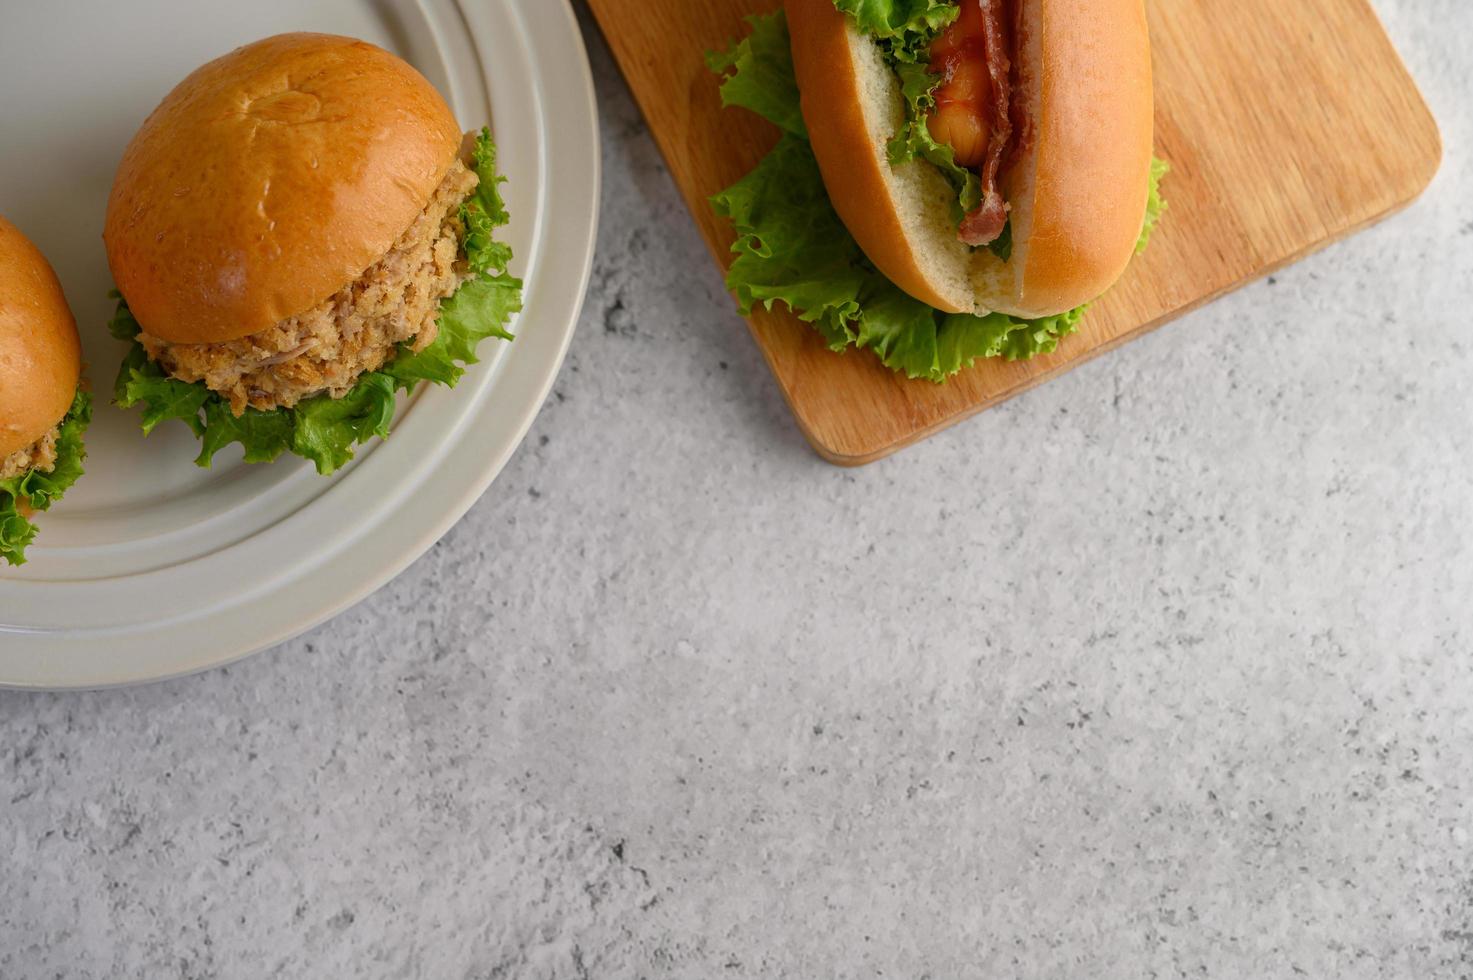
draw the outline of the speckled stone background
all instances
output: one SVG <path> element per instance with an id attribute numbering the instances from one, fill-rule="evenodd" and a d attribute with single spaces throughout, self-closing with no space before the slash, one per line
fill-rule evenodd
<path id="1" fill-rule="evenodd" d="M 1464 0 L 1377 0 L 1444 126 L 1448 161 L 1426 199 L 1395 220 L 886 462 L 856 472 L 829 468 L 806 449 L 710 263 L 602 41 L 582 10 L 599 88 L 607 171 L 599 255 L 583 321 L 556 390 L 523 449 L 467 519 L 393 584 L 332 624 L 241 665 L 158 687 L 71 696 L 0 695 L 0 978 L 406 977 L 1459 978 L 1473 976 L 1473 477 L 1473 173 L 1470 168 L 1473 7 Z"/>

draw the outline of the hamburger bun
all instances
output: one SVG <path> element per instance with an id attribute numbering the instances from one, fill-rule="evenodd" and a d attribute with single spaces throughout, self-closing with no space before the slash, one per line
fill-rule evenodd
<path id="1" fill-rule="evenodd" d="M 1031 123 L 1031 138 L 1018 145 L 998 183 L 1011 207 L 1012 254 L 1006 263 L 986 248 L 973 249 L 958 240 L 954 208 L 957 193 L 941 171 L 922 160 L 891 166 L 886 145 L 906 121 L 900 82 L 875 43 L 829 0 L 785 0 L 795 68 L 811 144 L 835 209 L 870 260 L 903 291 L 942 311 L 986 314 L 995 311 L 1028 318 L 1056 315 L 1096 298 L 1116 281 L 1133 255 L 1146 207 L 1153 141 L 1153 101 L 1149 40 L 1143 0 L 1017 0 L 1020 31 L 1014 55 L 1019 82 L 1013 93 Z"/>
<path id="2" fill-rule="evenodd" d="M 123 154 L 109 200 L 103 233 L 112 275 L 144 331 L 173 343 L 219 343 L 248 336 L 325 301 L 381 258 L 423 209 L 455 160 L 463 135 L 445 100 L 423 76 L 398 57 L 364 41 L 330 35 L 297 33 L 275 36 L 242 47 L 195 70 L 169 93 L 143 124 Z"/>
<path id="3" fill-rule="evenodd" d="M 81 348 L 74 319 L 55 273 L 41 252 L 12 224 L 0 216 L 0 459 L 33 445 L 62 420 L 70 408 L 77 390 L 81 366 Z"/>

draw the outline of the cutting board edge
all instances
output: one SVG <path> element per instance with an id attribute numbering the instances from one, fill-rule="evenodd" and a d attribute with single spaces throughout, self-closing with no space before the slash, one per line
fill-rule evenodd
<path id="1" fill-rule="evenodd" d="M 1439 134 L 1436 154 L 1430 159 L 1430 169 L 1410 193 L 1394 201 L 1391 205 L 1257 271 L 1252 275 L 1164 314 L 1108 341 L 1090 348 L 1044 373 L 1034 376 L 994 397 L 970 406 L 929 426 L 909 433 L 905 438 L 867 448 L 846 450 L 831 445 L 814 431 L 802 406 L 790 397 L 779 376 L 779 386 L 800 430 L 816 454 L 827 463 L 846 468 L 856 468 L 879 461 L 1061 376 L 1201 308 L 1270 276 L 1396 215 L 1420 198 L 1440 169 L 1442 146 Z M 755 329 L 748 320 L 749 330 L 755 335 Z M 1429 111 L 1427 118 L 1437 127 Z"/>

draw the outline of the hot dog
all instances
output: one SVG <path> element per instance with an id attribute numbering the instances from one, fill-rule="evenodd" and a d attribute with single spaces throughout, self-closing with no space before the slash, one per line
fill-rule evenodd
<path id="1" fill-rule="evenodd" d="M 868 349 L 893 370 L 939 383 L 984 358 L 1026 359 L 1051 352 L 1078 327 L 1089 302 L 1109 287 L 1148 238 L 1165 206 L 1158 184 L 1168 166 L 1152 157 L 1153 115 L 1149 42 L 1142 0 L 785 0 L 785 9 L 751 18 L 748 36 L 708 56 L 724 104 L 757 112 L 783 133 L 774 147 L 744 178 L 711 197 L 713 207 L 736 231 L 726 280 L 744 313 L 783 303 L 818 331 L 831 350 Z"/>
<path id="2" fill-rule="evenodd" d="M 1101 295 L 1125 270 L 1140 236 L 1152 164 L 1153 115 L 1150 52 L 1143 0 L 972 0 L 936 5 L 940 25 L 924 51 L 899 51 L 894 37 L 865 32 L 849 0 L 785 0 L 793 60 L 808 136 L 835 209 L 872 263 L 902 290 L 940 311 L 1038 318 L 1071 310 Z M 959 210 L 956 181 L 924 155 L 897 161 L 892 142 L 917 110 L 934 142 L 975 179 L 980 199 Z M 921 67 L 934 77 L 929 96 L 908 103 L 902 89 Z M 1007 237 L 1012 251 L 983 248 Z"/>

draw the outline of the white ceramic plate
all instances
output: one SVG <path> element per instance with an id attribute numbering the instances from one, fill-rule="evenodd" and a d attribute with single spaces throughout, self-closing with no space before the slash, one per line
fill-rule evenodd
<path id="1" fill-rule="evenodd" d="M 96 404 L 86 475 L 53 510 L 39 517 L 40 534 L 22 568 L 0 567 L 0 686 L 54 688 L 140 683 L 196 671 L 271 647 L 349 607 L 392 578 L 449 529 L 489 485 L 526 433 L 563 360 L 587 285 L 595 234 L 599 173 L 597 122 L 590 73 L 575 18 L 566 0 L 271 0 L 211 6 L 188 0 L 137 0 L 124 4 L 50 0 L 6 5 L 0 66 L 0 210 L 36 241 L 57 269 L 81 328 Z M 442 90 L 467 130 L 492 120 L 512 223 L 506 231 L 527 289 L 514 343 L 484 343 L 481 362 L 452 390 L 431 387 L 402 403 L 390 440 L 361 447 L 354 465 L 327 479 L 295 457 L 248 467 L 235 447 L 208 471 L 191 465 L 197 443 L 184 426 L 168 422 L 144 440 L 136 413 L 111 406 L 107 398 L 123 347 L 105 332 L 110 283 L 100 237 L 106 198 L 117 161 L 137 125 L 171 87 L 202 62 L 259 37 L 295 29 L 359 36 L 402 54 Z"/>

